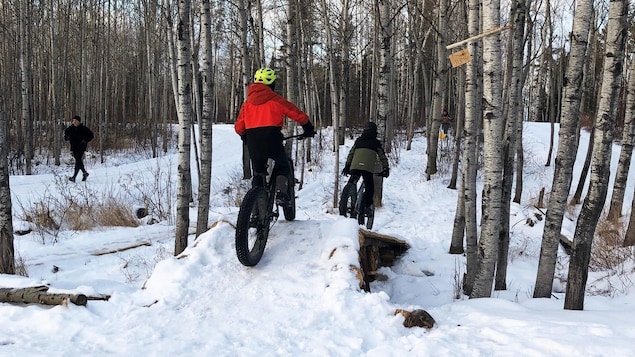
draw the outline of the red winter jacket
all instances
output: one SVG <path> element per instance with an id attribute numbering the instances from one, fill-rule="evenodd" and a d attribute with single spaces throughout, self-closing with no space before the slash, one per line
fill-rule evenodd
<path id="1" fill-rule="evenodd" d="M 284 115 L 303 125 L 309 122 L 308 115 L 302 111 L 293 104 L 275 92 L 265 84 L 259 83 L 253 83 L 249 85 L 247 99 L 243 104 L 239 112 L 238 118 L 235 124 L 235 131 L 240 135 L 244 135 L 246 130 L 261 127 L 282 127 L 284 122 Z"/>

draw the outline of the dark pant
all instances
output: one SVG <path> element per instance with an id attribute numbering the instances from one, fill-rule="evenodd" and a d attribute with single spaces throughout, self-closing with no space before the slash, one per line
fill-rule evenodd
<path id="1" fill-rule="evenodd" d="M 370 206 L 373 202 L 374 190 L 374 174 L 368 171 L 355 169 L 350 170 L 351 175 L 351 179 L 353 179 L 353 175 L 362 176 L 365 187 L 364 198 L 364 203 L 366 208 Z"/>
<path id="2" fill-rule="evenodd" d="M 273 159 L 278 170 L 278 175 L 286 177 L 289 175 L 290 167 L 283 143 L 283 137 L 279 127 L 261 127 L 247 130 L 246 135 L 249 154 L 251 159 L 253 174 L 252 186 L 264 186 L 264 178 L 267 173 L 267 162 L 269 158 Z"/>
<path id="3" fill-rule="evenodd" d="M 449 129 L 450 129 L 450 123 L 442 123 L 441 126 L 442 126 L 442 130 L 444 134 L 447 134 Z"/>
<path id="4" fill-rule="evenodd" d="M 85 174 L 86 172 L 84 165 L 83 160 L 84 151 L 73 151 L 72 153 L 75 160 L 75 164 L 73 177 L 77 176 L 80 170 Z"/>

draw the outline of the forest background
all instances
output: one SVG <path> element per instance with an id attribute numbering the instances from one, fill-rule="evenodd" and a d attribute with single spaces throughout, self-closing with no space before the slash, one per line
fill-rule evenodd
<path id="1" fill-rule="evenodd" d="M 187 247 L 192 170 L 199 173 L 197 235 L 207 230 L 211 158 L 211 122 L 232 122 L 255 69 L 270 65 L 280 73 L 278 90 L 309 113 L 318 127 L 332 128 L 334 138 L 319 149 L 336 151 L 353 128 L 369 120 L 377 122 L 387 151 L 398 145 L 409 149 L 414 132 L 424 130 L 427 138 L 427 156 L 422 174 L 429 180 L 438 173 L 438 133 L 442 109 L 446 108 L 454 119 L 456 153 L 449 187 L 460 190 L 450 253 L 467 255 L 467 269 L 462 292 L 471 297 L 489 297 L 493 289 L 505 290 L 510 204 L 521 199 L 523 174 L 522 121 L 546 121 L 560 124 L 554 182 L 547 196 L 546 222 L 534 297 L 551 297 L 557 249 L 562 242 L 572 247 L 565 308 L 582 310 L 589 262 L 598 223 L 607 220 L 624 233 L 617 241 L 626 246 L 635 240 L 621 211 L 633 144 L 634 81 L 631 77 L 632 16 L 628 1 L 579 1 L 574 4 L 524 1 L 325 1 L 310 3 L 298 1 L 57 1 L 4 1 L 0 7 L 2 41 L 0 45 L 0 133 L 3 183 L 0 195 L 1 272 L 15 273 L 8 174 L 36 174 L 39 162 L 61 164 L 62 130 L 72 115 L 80 115 L 97 134 L 94 144 L 103 160 L 107 152 L 129 149 L 147 152 L 154 157 L 168 150 L 171 124 L 178 123 L 179 176 L 175 214 L 175 256 Z M 561 236 L 562 217 L 570 205 L 582 203 L 581 190 L 570 199 L 573 165 L 582 126 L 593 131 L 588 151 L 588 188 L 573 237 Z M 609 186 L 610 145 L 621 140 L 623 151 L 608 210 L 603 214 Z M 448 46 L 458 43 L 470 52 L 471 61 L 460 67 L 450 68 Z M 335 207 L 340 189 L 336 154 L 333 197 Z M 483 182 L 480 216 L 477 222 L 477 178 Z M 306 162 L 314 154 L 307 145 L 300 154 Z M 192 169 L 189 158 L 193 150 L 200 159 Z M 248 157 L 244 156 L 244 178 L 250 176 Z M 194 121 L 200 125 L 200 137 L 192 136 Z M 375 202 L 381 206 L 381 188 Z"/>

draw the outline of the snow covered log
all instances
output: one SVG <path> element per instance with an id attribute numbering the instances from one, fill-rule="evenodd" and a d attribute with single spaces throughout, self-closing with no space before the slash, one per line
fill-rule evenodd
<path id="1" fill-rule="evenodd" d="M 362 287 L 366 292 L 370 292 L 370 283 L 376 279 L 377 275 L 377 270 L 381 267 L 388 267 L 393 265 L 396 259 L 400 257 L 409 247 L 407 243 L 394 237 L 360 229 L 359 234 L 360 246 L 359 257 L 363 278 Z"/>
<path id="2" fill-rule="evenodd" d="M 36 287 L 18 288 L 0 288 L 0 302 L 21 303 L 35 303 L 47 305 L 67 305 L 69 301 L 76 305 L 82 306 L 86 306 L 88 299 L 86 295 L 80 294 L 48 293 L 48 286 L 34 286 Z"/>

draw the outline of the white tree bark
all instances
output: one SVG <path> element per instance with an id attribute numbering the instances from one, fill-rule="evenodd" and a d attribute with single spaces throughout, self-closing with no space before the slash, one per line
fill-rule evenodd
<path id="1" fill-rule="evenodd" d="M 583 70 L 589 30 L 591 25 L 589 20 L 593 11 L 593 2 L 589 0 L 583 0 L 577 2 L 573 27 L 569 64 L 565 74 L 564 89 L 564 99 L 562 107 L 560 123 L 559 140 L 554 176 L 546 216 L 541 248 L 540 257 L 533 297 L 537 298 L 541 297 L 549 298 L 551 294 L 563 217 L 572 180 L 573 167 L 578 146 L 578 123 L 580 111 L 580 89 L 583 79 Z"/>
<path id="2" fill-rule="evenodd" d="M 13 238 L 12 213 L 11 194 L 9 184 L 9 175 L 7 155 L 10 144 L 9 136 L 6 130 L 9 127 L 4 116 L 5 109 L 4 98 L 0 93 L 0 274 L 15 274 L 15 264 Z"/>
<path id="3" fill-rule="evenodd" d="M 633 119 L 635 116 L 635 61 L 632 61 L 629 69 L 628 90 L 625 117 L 625 134 L 623 138 L 623 150 L 629 150 L 632 155 L 633 146 L 635 143 L 635 122 Z M 635 245 L 635 200 L 632 200 L 631 207 L 631 211 L 629 219 L 628 226 L 624 239 L 623 246 L 631 246 Z M 626 135 L 627 127 L 628 125 L 631 129 L 629 131 L 629 135 Z"/>
<path id="4" fill-rule="evenodd" d="M 483 98 L 484 110 L 483 114 L 484 156 L 484 182 L 482 202 L 482 226 L 478 249 L 479 265 L 470 298 L 490 297 L 491 295 L 498 250 L 498 243 L 500 228 L 501 201 L 502 189 L 501 184 L 503 171 L 502 167 L 501 148 L 503 125 L 501 115 L 501 56 L 500 33 L 483 38 L 483 73 Z M 485 0 L 483 4 L 483 26 L 486 31 L 500 27 L 500 0 Z"/>
<path id="5" fill-rule="evenodd" d="M 440 0 L 437 9 L 437 21 L 438 31 L 436 35 L 436 72 L 434 78 L 434 87 L 432 105 L 432 109 L 430 113 L 431 120 L 427 132 L 428 145 L 427 150 L 426 179 L 430 180 L 433 175 L 437 173 L 437 160 L 439 131 L 441 122 L 441 116 L 445 91 L 448 62 L 446 54 L 446 44 L 445 35 L 447 32 L 447 21 L 446 16 L 448 12 L 448 5 L 447 0 Z"/>
<path id="6" fill-rule="evenodd" d="M 191 140 L 191 127 L 193 111 L 192 102 L 192 59 L 190 35 L 191 0 L 181 0 L 178 4 L 178 18 L 176 22 L 176 35 L 178 50 L 178 61 L 177 65 L 178 81 L 178 98 L 179 102 L 178 109 L 179 128 L 178 139 L 178 172 L 176 213 L 175 244 L 175 256 L 184 251 L 188 244 L 189 210 L 189 204 L 192 196 L 190 162 Z"/>
<path id="7" fill-rule="evenodd" d="M 524 51 L 524 36 L 526 5 L 525 0 L 513 0 L 511 13 L 514 24 L 511 35 L 512 44 L 511 49 L 511 55 L 507 60 L 511 65 L 511 73 L 506 73 L 509 77 L 508 98 L 507 108 L 508 112 L 503 143 L 503 164 L 504 170 L 501 202 L 502 206 L 498 258 L 496 271 L 495 290 L 506 290 L 506 283 L 507 261 L 510 237 L 510 218 L 512 187 L 514 176 L 517 139 L 522 128 L 522 112 L 521 108 L 522 78 Z"/>
<path id="8" fill-rule="evenodd" d="M 464 202 L 466 252 L 467 268 L 463 283 L 463 292 L 467 295 L 471 295 L 478 266 L 477 244 L 478 236 L 477 230 L 478 226 L 476 214 L 477 194 L 476 182 L 478 166 L 478 154 L 479 150 L 478 137 L 481 125 L 481 99 L 479 95 L 482 79 L 480 70 L 481 46 L 481 41 L 474 41 L 468 45 L 473 60 L 467 64 L 466 71 L 465 116 L 464 143 L 462 152 L 463 164 L 463 171 L 462 198 Z M 468 14 L 468 36 L 474 36 L 480 33 L 480 17 L 481 2 L 477 0 L 470 0 Z M 454 236 L 460 232 L 454 232 Z"/>
<path id="9" fill-rule="evenodd" d="M 202 113 L 199 125 L 200 131 L 201 153 L 201 174 L 199 178 L 198 197 L 198 208 L 196 236 L 198 236 L 207 230 L 210 200 L 212 168 L 212 126 L 214 114 L 214 85 L 212 67 L 213 69 L 213 52 L 212 43 L 211 20 L 210 0 L 202 0 L 200 9 L 201 21 L 202 60 L 201 67 L 202 97 Z"/>
<path id="10" fill-rule="evenodd" d="M 31 25 L 30 17 L 31 15 L 29 1 L 23 0 L 18 3 L 20 13 L 19 28 L 20 61 L 22 104 L 21 116 L 22 126 L 21 131 L 24 135 L 23 137 L 24 141 L 22 142 L 25 161 L 25 170 L 27 175 L 32 175 L 32 170 L 31 163 L 33 156 L 33 119 L 31 114 L 32 110 L 32 48 L 30 39 L 31 35 L 30 31 Z"/>
<path id="11" fill-rule="evenodd" d="M 247 95 L 247 87 L 251 81 L 252 75 L 251 61 L 249 53 L 247 20 L 249 16 L 247 7 L 244 0 L 238 0 L 239 7 L 238 10 L 239 14 L 240 32 L 240 53 L 242 66 L 241 67 L 241 75 L 243 95 L 241 99 L 246 101 Z M 243 143 L 243 153 L 242 158 L 243 176 L 244 180 L 252 177 L 250 159 L 247 147 L 245 143 Z"/>

